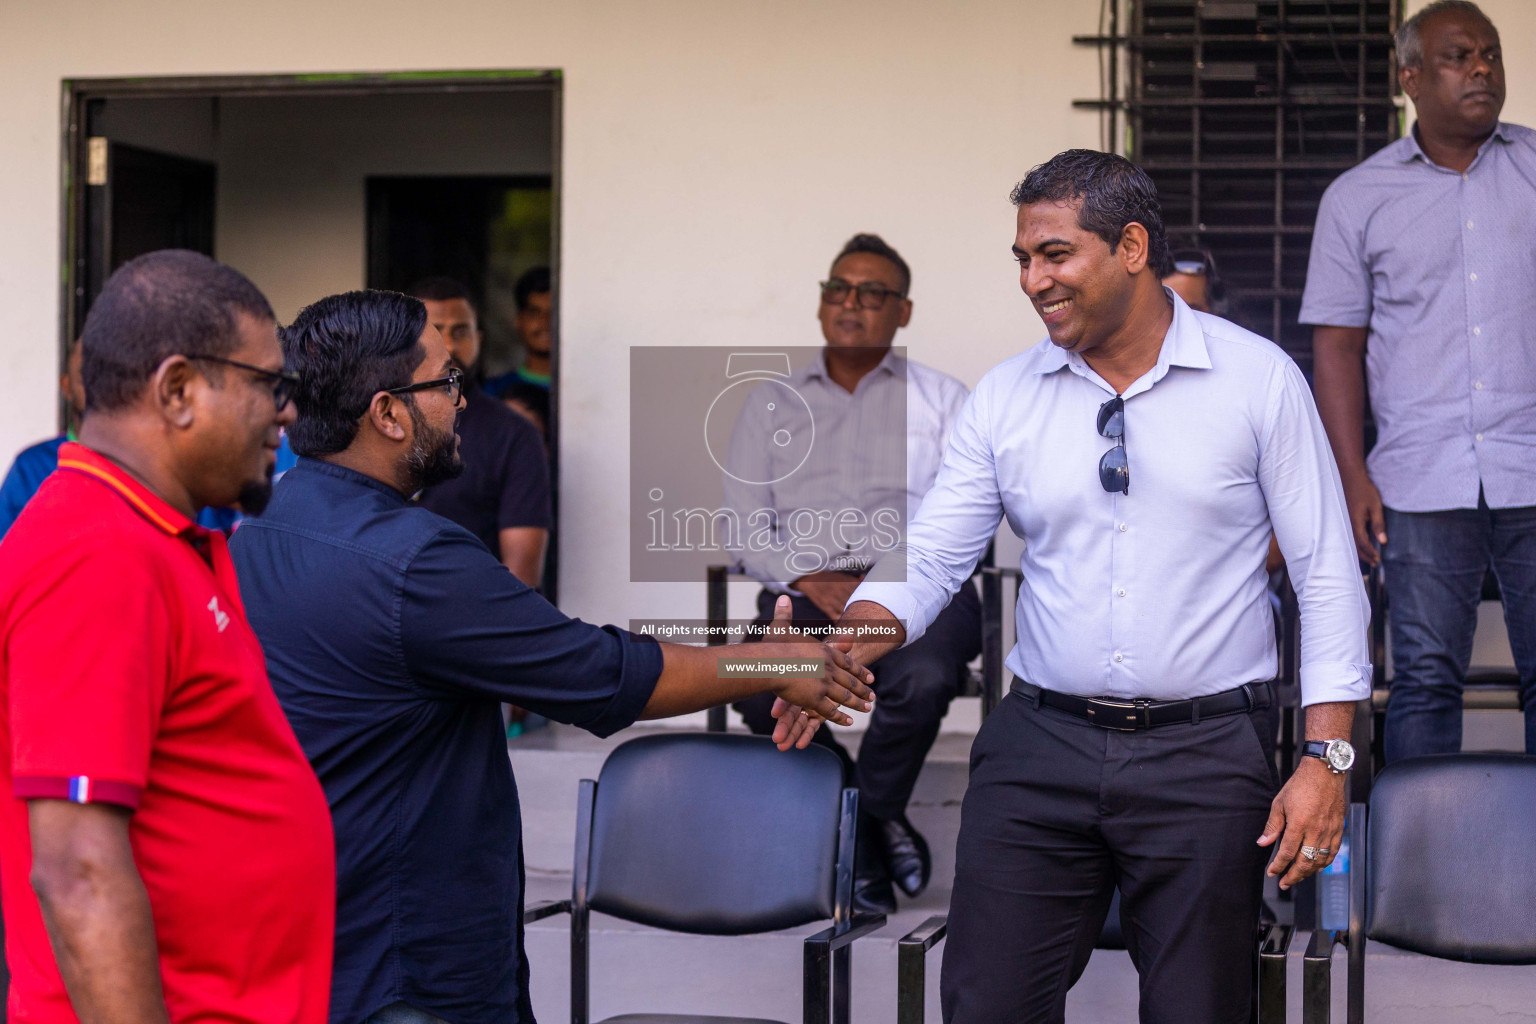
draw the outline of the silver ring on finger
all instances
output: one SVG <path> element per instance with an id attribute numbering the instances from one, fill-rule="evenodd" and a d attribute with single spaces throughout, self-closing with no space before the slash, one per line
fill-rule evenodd
<path id="1" fill-rule="evenodd" d="M 1301 846 L 1299 853 L 1305 858 L 1310 861 L 1316 860 L 1320 852 L 1316 847 L 1310 846 Z"/>
<path id="2" fill-rule="evenodd" d="M 1332 852 L 1330 848 L 1324 847 L 1319 847 L 1316 852 L 1320 856 L 1327 856 Z"/>

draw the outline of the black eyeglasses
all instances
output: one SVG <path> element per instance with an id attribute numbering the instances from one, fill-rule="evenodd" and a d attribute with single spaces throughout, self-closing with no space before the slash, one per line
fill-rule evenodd
<path id="1" fill-rule="evenodd" d="M 878 309 L 883 307 L 889 297 L 901 293 L 874 282 L 865 282 L 856 286 L 837 277 L 820 283 L 823 304 L 836 305 L 844 304 L 851 290 L 857 294 L 859 307 L 866 309 Z"/>
<path id="2" fill-rule="evenodd" d="M 223 357 L 210 355 L 189 355 L 185 358 L 197 361 L 210 361 L 243 369 L 255 374 L 263 380 L 270 382 L 275 411 L 282 412 L 290 402 L 292 389 L 299 383 L 299 374 L 288 371 L 274 371 L 250 364 Z"/>
<path id="3" fill-rule="evenodd" d="M 452 400 L 455 405 L 459 402 L 463 391 L 463 371 L 457 367 L 452 367 L 444 377 L 414 383 L 394 388 L 384 389 L 384 393 L 398 395 L 436 388 L 448 388 Z"/>
<path id="4" fill-rule="evenodd" d="M 1124 400 L 1120 395 L 1101 405 L 1097 418 L 1097 427 L 1099 435 L 1119 441 L 1117 445 L 1102 456 L 1098 467 L 1101 484 L 1106 492 L 1119 492 L 1128 495 L 1129 483 L 1128 459 L 1124 442 Z"/>

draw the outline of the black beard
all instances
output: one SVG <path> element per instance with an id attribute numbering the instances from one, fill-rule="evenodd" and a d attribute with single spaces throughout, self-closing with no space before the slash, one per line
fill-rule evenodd
<path id="1" fill-rule="evenodd" d="M 249 481 L 239 491 L 238 504 L 243 514 L 250 516 L 258 516 L 264 511 L 268 504 L 272 494 L 273 485 L 270 479 L 264 479 L 260 481 Z"/>
<path id="2" fill-rule="evenodd" d="M 434 432 L 413 402 L 409 405 L 414 437 L 405 459 L 405 468 L 409 482 L 408 493 L 414 493 L 455 478 L 462 474 L 464 466 L 457 449 L 457 432 L 452 429 L 442 433 Z"/>

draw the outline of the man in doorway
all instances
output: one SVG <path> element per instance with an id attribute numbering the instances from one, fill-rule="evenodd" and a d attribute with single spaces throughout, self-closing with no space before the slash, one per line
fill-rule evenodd
<path id="1" fill-rule="evenodd" d="M 283 478 L 266 513 L 238 530 L 231 544 L 251 622 L 268 653 L 274 688 L 329 797 L 336 836 L 338 890 L 331 1024 L 496 1023 L 533 1020 L 522 940 L 521 825 L 498 703 L 505 701 L 605 736 L 638 720 L 689 713 L 771 688 L 784 701 L 776 739 L 784 746 L 809 743 L 811 721 L 788 705 L 849 725 L 838 704 L 867 710 L 867 674 L 839 650 L 815 642 L 775 644 L 772 656 L 816 658 L 821 676 L 773 681 L 725 675 L 719 664 L 733 649 L 676 646 L 568 618 L 511 573 L 465 529 L 409 501 L 410 494 L 451 478 L 461 466 L 454 426 L 461 407 L 462 374 L 419 300 L 389 292 L 356 292 L 325 298 L 302 311 L 284 333 L 284 347 L 298 377 L 291 440 L 300 462 Z M 788 626 L 788 601 L 778 616 Z"/>
<path id="2" fill-rule="evenodd" d="M 524 351 L 524 360 L 516 369 L 487 383 L 487 391 L 532 421 L 547 439 L 550 425 L 552 356 L 552 285 L 550 269 L 542 266 L 530 269 L 520 276 L 514 286 L 515 315 L 514 324 Z"/>
<path id="3" fill-rule="evenodd" d="M 814 422 L 813 462 L 772 484 L 747 484 L 733 475 L 725 478 L 725 500 L 746 523 L 757 510 L 771 509 L 776 530 L 788 533 L 790 517 L 803 509 L 825 510 L 834 501 L 837 516 L 853 511 L 867 524 L 894 500 L 908 523 L 935 479 L 949 433 L 968 394 L 961 382 L 892 352 L 893 339 L 912 317 L 911 273 L 905 260 L 876 234 L 851 237 L 837 256 L 821 289 L 818 317 L 825 344 L 820 358 L 795 372 L 786 383 L 803 397 Z M 828 729 L 817 736 L 842 757 L 860 794 L 861 839 L 854 900 L 864 910 L 893 913 L 896 904 L 893 883 L 911 898 L 924 891 L 932 871 L 928 846 L 905 812 L 925 758 L 938 734 L 940 723 L 966 675 L 966 664 L 980 652 L 980 603 L 974 587 L 966 583 L 923 640 L 883 661 L 876 678 L 880 702 L 862 739 L 856 764 Z M 821 629 L 837 621 L 868 567 L 855 560 L 805 574 L 785 554 L 744 548 L 739 554 L 745 570 L 765 585 L 758 598 L 759 623 L 768 622 L 780 595 L 790 595 L 796 623 Z M 772 454 L 758 443 L 782 427 L 806 437 L 812 425 L 792 422 L 751 402 L 732 435 L 732 462 L 739 466 Z M 761 734 L 774 729 L 770 698 L 759 697 L 736 706 L 749 728 Z M 904 455 L 904 479 L 884 480 L 844 472 L 878 449 L 899 478 Z M 777 473 L 750 473 L 749 479 L 772 480 Z M 834 498 L 827 486 L 843 489 Z"/>
<path id="4" fill-rule="evenodd" d="M 88 415 L 0 549 L 0 716 L 4 793 L 0 853 L 12 1020 L 70 1022 L 206 1020 L 324 1024 L 330 987 L 336 864 L 330 818 L 322 790 L 271 690 L 258 641 L 247 623 L 224 538 L 193 523 L 199 507 L 235 505 L 258 512 L 268 497 L 280 428 L 293 418 L 272 311 L 260 292 L 239 273 L 194 252 L 162 251 L 132 259 L 109 278 L 87 317 L 80 351 Z"/>
<path id="5" fill-rule="evenodd" d="M 65 442 L 74 440 L 86 404 L 80 369 L 80 339 L 76 338 L 70 345 L 66 354 L 65 371 L 60 378 L 60 392 L 68 408 L 64 435 L 31 446 L 18 454 L 0 487 L 0 539 L 4 536 L 41 484 L 56 468 L 60 449 Z"/>
<path id="6" fill-rule="evenodd" d="M 528 420 L 491 397 L 475 382 L 482 345 L 476 309 L 465 286 L 447 277 L 431 277 L 414 284 L 408 293 L 424 303 L 430 324 L 443 336 L 453 363 L 463 375 L 465 406 L 458 423 L 464 472 L 457 477 L 426 488 L 417 499 L 423 506 L 471 531 L 519 579 L 537 590 L 541 581 L 550 526 L 549 472 L 540 433 Z"/>
<path id="7" fill-rule="evenodd" d="M 1330 863 L 1342 839 L 1352 703 L 1368 695 L 1367 608 L 1336 470 L 1303 375 L 1277 346 L 1218 318 L 1197 314 L 1159 283 L 1171 263 L 1154 185 L 1144 172 L 1111 153 L 1072 149 L 1034 169 L 1013 191 L 1020 285 L 1045 324 L 1049 338 L 987 373 L 962 411 L 935 483 L 908 534 L 904 582 L 866 582 L 853 595 L 844 620 L 890 626 L 905 640 L 855 645 L 870 661 L 901 643 L 918 643 L 968 575 L 1004 517 L 1024 542 L 1012 689 L 976 735 L 963 809 L 941 989 L 946 1024 L 1062 1021 L 1067 991 L 1086 965 L 1116 887 L 1127 944 L 1141 977 L 1141 1021 L 1245 1022 L 1249 1019 L 1265 854 L 1277 848 L 1268 870 L 1285 889 Z M 1303 641 L 1300 674 L 1309 754 L 1279 794 L 1274 758 L 1276 645 L 1262 565 L 1272 527 L 1297 580 Z"/>
<path id="8" fill-rule="evenodd" d="M 1387 595 L 1394 669 L 1384 735 L 1386 761 L 1461 750 L 1463 693 L 1483 583 L 1490 566 L 1498 580 L 1510 644 L 1521 679 L 1527 753 L 1536 753 L 1536 370 L 1536 130 L 1499 121 L 1506 88 L 1498 31 L 1472 2 L 1435 2 L 1403 23 L 1396 38 L 1400 83 L 1418 112 L 1413 132 L 1337 178 L 1320 204 L 1299 320 L 1314 326 L 1314 372 L 1318 402 L 1343 478 L 1359 557 L 1382 570 Z M 1378 435 L 1367 459 L 1364 434 L 1367 394 Z"/>

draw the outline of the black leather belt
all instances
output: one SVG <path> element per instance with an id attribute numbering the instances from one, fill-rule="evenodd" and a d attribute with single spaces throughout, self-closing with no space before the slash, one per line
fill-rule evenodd
<path id="1" fill-rule="evenodd" d="M 1011 688 L 1013 692 L 1037 704 L 1072 715 L 1099 727 L 1120 731 L 1135 731 L 1173 724 L 1196 724 L 1203 719 L 1241 713 L 1269 706 L 1272 699 L 1268 682 L 1252 683 L 1203 697 L 1168 701 L 1141 699 L 1127 700 L 1071 695 L 1038 687 L 1015 677 Z"/>

